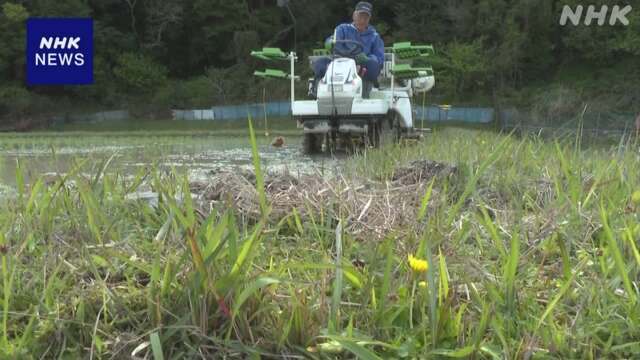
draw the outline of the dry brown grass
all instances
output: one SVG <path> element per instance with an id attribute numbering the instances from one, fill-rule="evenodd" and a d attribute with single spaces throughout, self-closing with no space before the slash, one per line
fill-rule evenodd
<path id="1" fill-rule="evenodd" d="M 396 169 L 390 181 L 383 182 L 366 179 L 350 179 L 340 175 L 328 178 L 319 174 L 295 176 L 288 173 L 267 176 L 265 183 L 267 198 L 272 207 L 271 220 L 275 222 L 293 213 L 294 209 L 306 221 L 312 214 L 316 219 L 320 212 L 330 210 L 333 214 L 345 219 L 349 233 L 360 240 L 380 240 L 393 231 L 400 235 L 412 231 L 416 224 L 416 208 L 420 206 L 420 202 L 431 180 L 435 178 L 442 180 L 457 174 L 457 168 L 446 164 L 425 160 L 413 161 L 409 166 Z M 198 195 L 201 209 L 206 212 L 212 210 L 218 202 L 231 202 L 244 217 L 259 219 L 260 213 L 260 206 L 253 173 L 225 172 L 214 176 L 207 182 L 191 183 L 191 191 Z M 433 189 L 434 195 L 439 191 L 437 185 Z M 433 202 L 430 206 L 436 206 Z"/>

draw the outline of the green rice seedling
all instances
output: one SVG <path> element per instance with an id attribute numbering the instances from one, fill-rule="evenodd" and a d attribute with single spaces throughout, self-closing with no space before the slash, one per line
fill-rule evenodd
<path id="1" fill-rule="evenodd" d="M 575 147 L 574 153 L 579 157 L 579 153 L 582 149 L 582 145 L 584 126 L 584 116 L 588 109 L 588 104 L 586 104 L 582 112 L 578 118 L 578 128 L 576 132 Z"/>
<path id="2" fill-rule="evenodd" d="M 504 260 L 508 256 L 501 236 L 494 222 L 490 217 L 485 207 L 481 207 L 480 209 L 482 216 L 480 220 L 482 224 L 487 230 L 493 243 L 493 247 L 498 250 L 500 255 Z"/>
<path id="3" fill-rule="evenodd" d="M 254 296 L 262 289 L 269 286 L 279 284 L 282 282 L 277 279 L 269 277 L 260 277 L 246 287 L 241 293 L 237 294 L 231 311 L 232 317 L 232 324 L 235 320 L 244 304 L 250 297 Z M 229 340 L 231 336 L 231 331 L 232 327 L 230 327 L 227 336 L 227 340 Z"/>
<path id="4" fill-rule="evenodd" d="M 15 171 L 16 181 L 16 185 L 18 192 L 18 200 L 20 204 L 22 204 L 24 200 L 25 188 L 25 184 L 24 179 L 23 172 L 20 161 L 16 159 L 16 167 Z"/>
<path id="5" fill-rule="evenodd" d="M 625 226 L 623 236 L 625 239 L 637 264 L 637 269 L 640 270 L 640 252 L 636 244 L 636 237 L 638 236 L 633 234 L 636 233 L 640 234 L 640 226 L 630 224 L 625 221 Z"/>
<path id="6" fill-rule="evenodd" d="M 556 142 L 556 155 L 559 162 L 566 185 L 562 184 L 561 178 L 557 178 L 558 183 L 556 185 L 556 193 L 561 194 L 566 193 L 574 209 L 577 209 L 579 202 L 581 199 L 582 186 L 580 176 L 581 169 L 572 167 L 565 155 L 565 150 L 561 149 L 560 144 Z"/>
<path id="7" fill-rule="evenodd" d="M 564 240 L 558 233 L 553 233 L 552 237 L 555 242 L 560 250 L 562 262 L 563 273 L 565 280 L 568 280 L 572 275 L 571 271 L 572 267 L 571 266 L 571 262 L 568 249 Z"/>
<path id="8" fill-rule="evenodd" d="M 482 344 L 485 334 L 490 322 L 490 318 L 493 312 L 493 307 L 489 303 L 482 300 L 478 297 L 481 303 L 481 316 L 479 320 L 477 328 L 470 343 L 474 345 L 474 353 L 478 354 L 477 353 L 482 350 Z"/>
<path id="9" fill-rule="evenodd" d="M 340 305 L 342 293 L 343 283 L 342 256 L 342 244 L 343 231 L 342 222 L 339 222 L 335 232 L 335 280 L 334 278 L 331 306 L 331 313 L 328 328 L 330 332 L 335 334 L 340 332 Z"/>
<path id="10" fill-rule="evenodd" d="M 516 330 L 511 326 L 516 316 L 515 312 L 516 310 L 516 280 L 518 265 L 520 258 L 520 239 L 517 231 L 512 234 L 512 236 L 509 257 L 507 258 L 503 268 L 504 273 L 503 277 L 504 279 L 505 293 L 506 317 L 509 325 L 508 327 L 510 335 Z"/>
<path id="11" fill-rule="evenodd" d="M 603 199 L 600 209 L 600 213 L 605 236 L 608 246 L 613 258 L 615 266 L 618 272 L 618 274 L 621 278 L 628 298 L 631 306 L 635 305 L 637 301 L 637 294 L 636 289 L 632 286 L 627 267 L 628 266 L 621 252 L 617 241 L 609 224 L 609 219 L 607 210 L 605 208 Z"/>
<path id="12" fill-rule="evenodd" d="M 292 286 L 288 288 L 292 301 L 290 302 L 289 319 L 286 329 L 281 339 L 283 345 L 286 341 L 290 344 L 303 344 L 307 342 L 308 336 L 308 332 L 305 324 L 308 320 L 308 314 L 306 310 L 304 298 L 303 299 L 304 292 L 296 291 Z"/>
<path id="13" fill-rule="evenodd" d="M 445 258 L 442 253 L 441 249 L 439 249 L 438 260 L 439 270 L 438 275 L 439 273 L 438 290 L 438 305 L 443 306 L 449 295 L 449 276 Z"/>
<path id="14" fill-rule="evenodd" d="M 391 289 L 392 273 L 394 263 L 393 250 L 391 239 L 387 239 L 382 246 L 382 251 L 385 259 L 381 285 L 379 289 L 380 299 L 376 308 L 376 322 L 380 325 L 384 324 L 385 315 L 388 311 L 387 300 L 387 295 Z"/>
<path id="15" fill-rule="evenodd" d="M 164 360 L 164 355 L 159 335 L 156 331 L 150 335 L 150 338 L 153 355 L 155 360 Z"/>
<path id="16" fill-rule="evenodd" d="M 0 256 L 3 285 L 3 298 L 2 307 L 3 311 L 2 318 L 2 337 L 0 343 L 2 352 L 7 356 L 11 356 L 14 350 L 12 345 L 9 340 L 9 330 L 8 326 L 10 303 L 13 290 L 13 284 L 15 272 L 13 267 L 8 257 L 8 245 L 2 231 L 0 231 Z"/>
<path id="17" fill-rule="evenodd" d="M 576 271 L 574 271 L 571 277 L 565 281 L 561 288 L 551 302 L 547 306 L 542 314 L 538 320 L 536 325 L 534 335 L 540 328 L 546 319 L 552 312 L 562 298 L 570 288 L 573 284 L 575 277 L 579 272 L 582 268 L 585 263 L 583 263 L 577 265 Z"/>
<path id="18" fill-rule="evenodd" d="M 435 242 L 430 236 L 429 232 L 425 231 L 421 240 L 420 250 L 421 248 L 423 250 L 418 253 L 424 253 L 426 262 L 431 265 L 425 273 L 426 275 L 428 299 L 429 318 L 430 330 L 430 336 L 432 345 L 436 348 L 439 338 L 439 330 L 438 326 L 439 320 L 438 315 L 439 313 L 437 300 L 439 296 L 436 284 L 436 277 L 432 251 Z M 425 352 L 426 350 L 426 342 L 425 344 Z"/>
<path id="19" fill-rule="evenodd" d="M 351 339 L 335 336 L 331 337 L 328 337 L 337 343 L 337 346 L 341 347 L 345 349 L 354 355 L 359 359 L 368 360 L 378 360 L 383 359 L 377 355 L 373 352 L 368 349 L 364 346 L 365 342 L 361 341 L 355 341 Z M 375 343 L 376 345 L 380 345 L 380 343 Z"/>
<path id="20" fill-rule="evenodd" d="M 267 216 L 270 209 L 268 208 L 265 190 L 264 185 L 264 181 L 257 144 L 250 115 L 248 119 L 249 129 L 249 133 L 252 151 L 253 164 L 256 177 L 256 189 L 258 193 L 263 217 Z"/>
<path id="21" fill-rule="evenodd" d="M 478 182 L 480 178 L 495 161 L 498 160 L 503 153 L 508 145 L 509 137 L 506 137 L 497 147 L 480 165 L 470 178 L 468 179 L 463 192 L 458 199 L 453 205 L 449 211 L 449 215 L 446 222 L 450 227 L 454 219 L 458 215 L 464 203 L 476 188 Z"/>

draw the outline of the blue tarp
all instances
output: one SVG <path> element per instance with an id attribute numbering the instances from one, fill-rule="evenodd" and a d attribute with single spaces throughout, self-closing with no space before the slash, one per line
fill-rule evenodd
<path id="1" fill-rule="evenodd" d="M 247 105 L 227 106 L 223 106 L 213 107 L 214 117 L 217 120 L 246 119 L 249 114 L 254 118 L 259 117 L 263 117 L 265 112 L 265 104 L 245 104 Z M 266 112 L 268 117 L 283 117 L 290 116 L 291 110 L 290 102 L 271 102 L 266 104 Z"/>
<path id="2" fill-rule="evenodd" d="M 491 123 L 494 119 L 494 109 L 490 108 L 479 108 L 457 107 L 452 107 L 448 110 L 443 108 L 434 106 L 422 108 L 421 105 L 415 108 L 414 124 L 422 120 L 424 111 L 424 120 L 431 122 L 456 122 L 479 123 Z"/>
<path id="3" fill-rule="evenodd" d="M 286 101 L 272 102 L 265 104 L 251 104 L 232 106 L 223 106 L 213 107 L 215 120 L 223 120 L 246 119 L 249 114 L 254 118 L 260 118 L 264 116 L 265 108 L 267 117 L 286 117 L 291 115 L 291 109 L 290 102 Z M 475 123 L 491 123 L 494 119 L 494 109 L 488 108 L 452 107 L 448 110 L 435 106 L 424 107 L 424 121 L 435 122 L 445 122 L 449 121 Z M 423 108 L 420 106 L 415 106 L 414 123 L 423 120 Z"/>

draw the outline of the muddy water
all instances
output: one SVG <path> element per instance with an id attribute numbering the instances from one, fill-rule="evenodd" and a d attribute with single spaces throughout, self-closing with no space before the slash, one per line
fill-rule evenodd
<path id="1" fill-rule="evenodd" d="M 112 158 L 107 171 L 133 175 L 141 169 L 156 166 L 163 171 L 174 168 L 179 172 L 186 171 L 193 180 L 202 179 L 215 172 L 253 169 L 251 148 L 245 138 L 232 139 L 208 138 L 200 138 L 191 140 L 164 138 L 158 141 L 143 141 L 132 137 L 128 139 L 114 138 L 112 142 L 104 138 L 100 139 L 100 145 L 74 145 L 74 139 L 59 141 L 54 145 L 47 141 L 34 140 L 33 142 L 0 146 L 0 196 L 4 197 L 15 192 L 16 177 L 15 177 L 18 161 L 23 170 L 26 183 L 31 182 L 43 175 L 48 176 L 67 173 L 83 160 L 87 160 L 80 171 L 84 174 L 96 173 L 105 161 Z M 262 163 L 268 172 L 289 172 L 295 174 L 317 172 L 330 172 L 337 162 L 327 157 L 310 157 L 302 154 L 301 149 L 300 138 L 289 138 L 283 147 L 277 148 L 270 145 L 270 139 L 261 139 L 258 144 Z"/>

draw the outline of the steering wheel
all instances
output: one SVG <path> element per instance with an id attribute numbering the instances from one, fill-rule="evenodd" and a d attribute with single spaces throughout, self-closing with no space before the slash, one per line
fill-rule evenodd
<path id="1" fill-rule="evenodd" d="M 334 52 L 335 54 L 344 57 L 354 58 L 360 53 L 364 52 L 364 48 L 363 44 L 357 41 L 351 40 L 335 40 Z M 339 44 L 344 44 L 344 46 L 336 46 Z"/>

